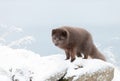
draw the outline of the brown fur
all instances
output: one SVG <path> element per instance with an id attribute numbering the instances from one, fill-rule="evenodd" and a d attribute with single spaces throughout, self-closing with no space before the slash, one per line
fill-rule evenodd
<path id="1" fill-rule="evenodd" d="M 71 62 L 73 62 L 75 59 L 75 55 L 78 55 L 76 56 L 80 57 L 82 56 L 81 53 L 84 55 L 84 59 L 87 59 L 88 57 L 89 56 L 93 58 L 100 59 L 106 61 L 105 57 L 100 53 L 94 44 L 90 33 L 86 30 L 81 28 L 77 28 L 65 26 L 58 28 L 52 30 L 52 40 L 54 44 L 60 48 L 64 49 L 64 50 L 66 54 L 66 60 L 71 58 Z"/>

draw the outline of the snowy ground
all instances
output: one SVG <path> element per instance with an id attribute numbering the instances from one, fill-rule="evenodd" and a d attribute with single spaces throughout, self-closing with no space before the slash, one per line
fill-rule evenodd
<path id="1" fill-rule="evenodd" d="M 58 72 L 62 72 L 62 70 L 66 69 L 68 66 L 63 59 L 65 57 L 61 56 L 44 57 L 41 57 L 37 54 L 33 53 L 33 52 L 22 49 L 14 49 L 4 46 L 0 46 L 0 81 L 11 81 L 12 79 L 16 80 L 14 79 L 19 79 L 19 81 L 30 81 L 28 80 L 33 79 L 33 81 L 46 81 L 44 80 L 48 78 L 52 75 Z"/>
<path id="2" fill-rule="evenodd" d="M 0 81 L 12 81 L 13 79 L 16 80 L 14 79 L 19 79 L 19 81 L 29 81 L 31 79 L 34 81 L 46 81 L 44 80 L 50 77 L 50 76 L 54 76 L 52 75 L 59 72 L 63 72 L 63 70 L 68 68 L 70 69 L 74 67 L 75 68 L 78 63 L 80 64 L 77 60 L 73 63 L 75 64 L 70 63 L 69 59 L 68 61 L 63 60 L 65 59 L 65 55 L 62 55 L 60 54 L 43 57 L 42 57 L 38 54 L 34 53 L 34 52 L 23 49 L 15 49 L 5 46 L 0 46 Z M 119 74 L 120 76 L 120 70 L 119 72 L 116 68 L 115 70 L 115 76 L 113 81 L 119 81 L 120 79 Z M 72 75 L 71 74 L 71 71 L 73 70 L 68 70 L 68 76 Z M 89 64 L 91 63 L 84 61 L 84 63 Z M 75 73 L 73 72 L 72 72 L 73 75 Z M 97 62 L 96 60 L 95 62 Z"/>

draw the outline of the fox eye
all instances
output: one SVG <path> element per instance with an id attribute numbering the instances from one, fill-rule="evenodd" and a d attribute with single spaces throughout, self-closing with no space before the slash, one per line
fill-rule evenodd
<path id="1" fill-rule="evenodd" d="M 64 40 L 66 38 L 62 37 L 59 37 L 59 40 Z"/>
<path id="2" fill-rule="evenodd" d="M 61 40 L 62 40 L 60 36 L 58 39 Z"/>
<path id="3" fill-rule="evenodd" d="M 54 36 L 51 38 L 56 39 L 56 37 Z"/>

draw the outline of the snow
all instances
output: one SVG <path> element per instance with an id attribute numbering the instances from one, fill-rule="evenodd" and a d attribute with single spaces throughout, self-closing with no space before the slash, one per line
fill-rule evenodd
<path id="1" fill-rule="evenodd" d="M 45 56 L 47 57 L 39 57 L 41 56 L 30 51 L 23 49 L 14 49 L 4 46 L 0 46 L 0 75 L 4 76 L 3 75 L 8 76 L 8 78 L 6 79 L 12 79 L 13 76 L 15 80 L 16 79 L 19 79 L 19 81 L 29 81 L 30 78 L 33 78 L 34 80 L 35 81 L 44 81 L 50 77 L 52 75 L 56 73 L 61 72 L 66 69 L 67 69 L 68 66 L 67 65 L 66 61 L 64 60 L 64 56 L 60 55 L 54 55 L 49 57 Z M 7 80 L 3 80 L 2 81 L 9 81 Z M 0 79 L 0 81 L 2 80 Z"/>
<path id="2" fill-rule="evenodd" d="M 23 33 L 23 29 L 20 27 L 18 27 L 14 25 L 10 26 L 8 25 L 0 24 L 0 45 L 3 45 L 8 46 L 14 48 L 12 47 L 17 48 L 21 48 L 19 47 L 26 48 L 24 47 L 28 44 L 31 44 L 33 40 L 34 41 L 35 41 L 34 37 L 30 35 L 25 35 L 24 37 Z"/>
<path id="3" fill-rule="evenodd" d="M 75 80 L 79 78 L 79 76 L 81 76 L 83 74 L 87 73 L 91 73 L 95 72 L 99 70 L 104 70 L 106 68 L 113 67 L 113 65 L 109 63 L 105 62 L 101 60 L 95 59 L 86 59 L 88 60 L 84 59 L 81 59 L 77 58 L 74 63 L 72 63 L 69 67 L 68 71 L 67 72 L 67 76 L 66 74 L 65 78 L 73 77 L 74 75 L 74 79 L 72 80 Z M 80 69 L 76 69 L 75 71 L 75 68 L 82 68 Z"/>
<path id="4" fill-rule="evenodd" d="M 7 45 L 8 46 L 10 47 L 15 46 L 20 46 L 28 43 L 32 43 L 30 42 L 34 40 L 35 39 L 31 36 L 26 36 L 18 40 L 14 41 Z"/>
<path id="5" fill-rule="evenodd" d="M 76 60 L 72 63 L 71 64 L 70 60 L 65 60 L 65 55 L 60 54 L 56 54 L 54 55 L 41 57 L 40 55 L 33 52 L 29 50 L 23 49 L 15 49 L 5 46 L 0 46 L 0 81 L 12 81 L 13 79 L 16 80 L 18 79 L 20 81 L 30 81 L 31 78 L 34 81 L 49 81 L 50 76 L 51 77 L 54 77 L 54 74 L 57 74 L 61 72 L 63 73 L 59 74 L 63 76 L 67 70 L 67 72 L 66 77 L 76 75 L 76 79 L 81 73 L 88 72 L 93 72 L 97 70 L 102 67 L 103 68 L 107 67 L 106 65 L 114 66 L 112 64 L 101 61 L 102 60 L 92 59 L 84 60 L 80 58 L 76 58 Z M 115 71 L 115 79 L 114 77 L 113 81 L 119 81 L 120 79 L 119 74 L 120 76 L 120 70 L 119 72 L 116 68 Z M 98 67 L 92 67 L 93 64 Z M 91 67 L 93 70 L 90 71 Z M 55 81 L 56 81 L 59 79 L 57 78 Z M 82 69 L 77 69 L 77 68 L 81 68 Z M 82 68 L 83 66 L 84 68 L 84 69 Z M 80 70 L 82 71 L 77 71 Z M 99 61 L 99 65 L 98 63 Z M 87 67 L 88 66 L 90 67 Z M 76 69 L 78 70 L 75 70 Z"/>
<path id="6" fill-rule="evenodd" d="M 120 81 L 120 70 L 117 68 L 115 68 L 115 70 L 114 77 L 112 81 Z"/>

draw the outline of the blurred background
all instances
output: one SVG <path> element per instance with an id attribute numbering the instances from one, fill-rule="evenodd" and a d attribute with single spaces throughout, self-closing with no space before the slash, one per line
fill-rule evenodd
<path id="1" fill-rule="evenodd" d="M 13 48 L 20 48 L 30 50 L 41 55 L 41 56 L 45 56 L 53 54 L 64 53 L 64 51 L 54 46 L 51 40 L 51 30 L 58 27 L 62 26 L 66 26 L 81 27 L 86 29 L 92 34 L 94 41 L 96 45 L 102 53 L 106 56 L 109 61 L 120 67 L 120 59 L 119 61 L 120 55 L 120 49 L 119 51 L 120 43 L 120 1 L 118 0 L 0 0 L 0 44 L 9 46 Z"/>

